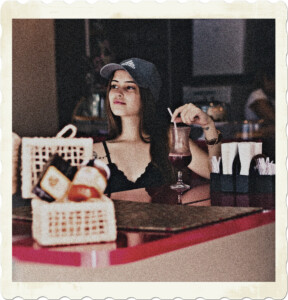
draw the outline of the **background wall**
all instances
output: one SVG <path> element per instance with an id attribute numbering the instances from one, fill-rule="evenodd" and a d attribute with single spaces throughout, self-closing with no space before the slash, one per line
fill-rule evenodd
<path id="1" fill-rule="evenodd" d="M 232 47 L 243 47 L 241 71 L 235 72 L 232 68 L 230 73 L 193 74 L 193 61 L 195 48 L 201 46 L 200 52 L 206 52 L 210 42 L 204 39 L 200 44 L 194 44 L 193 34 L 194 20 L 184 19 L 157 19 L 153 20 L 141 19 L 89 19 L 90 35 L 91 59 L 95 61 L 101 57 L 99 50 L 99 42 L 109 41 L 114 63 L 129 57 L 140 57 L 154 62 L 158 67 L 163 83 L 159 105 L 159 117 L 169 118 L 166 108 L 168 104 L 173 109 L 182 104 L 183 100 L 182 86 L 201 87 L 238 85 L 249 88 L 253 83 L 256 72 L 258 68 L 269 63 L 275 64 L 275 20 L 263 19 L 251 19 L 245 21 L 245 31 L 240 31 L 241 45 L 231 42 L 219 31 L 217 43 L 225 49 Z M 55 135 L 57 131 L 67 124 L 71 122 L 73 111 L 76 105 L 88 91 L 86 84 L 87 73 L 92 68 L 97 69 L 97 62 L 92 67 L 87 62 L 85 43 L 85 19 L 13 19 L 13 130 L 21 136 L 46 136 Z M 248 96 L 243 94 L 241 100 L 237 99 L 235 107 L 240 113 Z M 201 64 L 208 64 L 203 57 L 198 62 L 201 71 Z M 99 70 L 94 70 L 95 74 L 99 74 Z M 213 53 L 209 59 L 215 57 Z"/>
<path id="2" fill-rule="evenodd" d="M 44 19 L 13 19 L 13 49 L 12 58 L 13 62 L 12 71 L 13 96 L 12 111 L 13 124 L 12 128 L 14 132 L 21 136 L 52 136 L 56 134 L 58 130 L 58 118 L 57 107 L 56 84 L 55 57 L 55 45 L 54 20 Z"/>
<path id="3" fill-rule="evenodd" d="M 85 93 L 85 78 L 87 70 L 85 69 L 86 65 L 85 56 L 85 37 L 84 20 L 82 19 L 77 20 L 73 19 L 54 19 L 55 33 L 56 69 L 57 92 L 59 123 L 59 128 L 63 128 L 66 124 L 71 123 L 72 114 L 76 105 Z"/>

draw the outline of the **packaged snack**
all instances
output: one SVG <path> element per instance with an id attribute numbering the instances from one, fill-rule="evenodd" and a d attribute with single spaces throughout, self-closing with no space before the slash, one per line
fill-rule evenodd
<path id="1" fill-rule="evenodd" d="M 66 161 L 61 157 L 57 154 L 54 154 L 49 160 L 45 166 L 43 171 L 36 185 L 33 189 L 32 192 L 36 195 L 43 200 L 50 202 L 63 198 L 66 194 L 70 187 L 72 179 L 73 179 L 76 172 L 78 168 L 75 166 L 71 166 L 69 162 Z"/>

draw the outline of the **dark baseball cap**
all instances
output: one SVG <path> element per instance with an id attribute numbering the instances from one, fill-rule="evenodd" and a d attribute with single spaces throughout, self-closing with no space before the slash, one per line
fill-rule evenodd
<path id="1" fill-rule="evenodd" d="M 131 58 L 123 61 L 120 64 L 112 63 L 106 65 L 100 70 L 100 74 L 103 78 L 110 79 L 113 73 L 118 70 L 123 70 L 127 71 L 134 80 L 139 87 L 142 87 L 150 90 L 156 102 L 158 100 L 162 83 L 160 76 L 156 67 L 153 63 L 147 61 L 139 58 Z"/>

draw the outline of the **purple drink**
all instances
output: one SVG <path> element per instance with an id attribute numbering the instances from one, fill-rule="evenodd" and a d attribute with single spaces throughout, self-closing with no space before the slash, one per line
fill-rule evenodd
<path id="1" fill-rule="evenodd" d="M 169 153 L 169 161 L 174 165 L 176 169 L 180 170 L 188 166 L 190 163 L 192 159 L 192 157 L 190 153 L 189 154 L 185 154 Z"/>

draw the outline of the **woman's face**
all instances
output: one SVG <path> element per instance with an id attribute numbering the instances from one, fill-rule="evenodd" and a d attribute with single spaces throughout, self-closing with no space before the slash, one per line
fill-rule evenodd
<path id="1" fill-rule="evenodd" d="M 114 115 L 119 116 L 132 116 L 139 115 L 141 107 L 141 102 L 140 91 L 138 86 L 133 79 L 129 74 L 129 73 L 123 70 L 119 70 L 114 73 L 111 83 L 109 94 L 109 100 L 111 109 Z"/>

